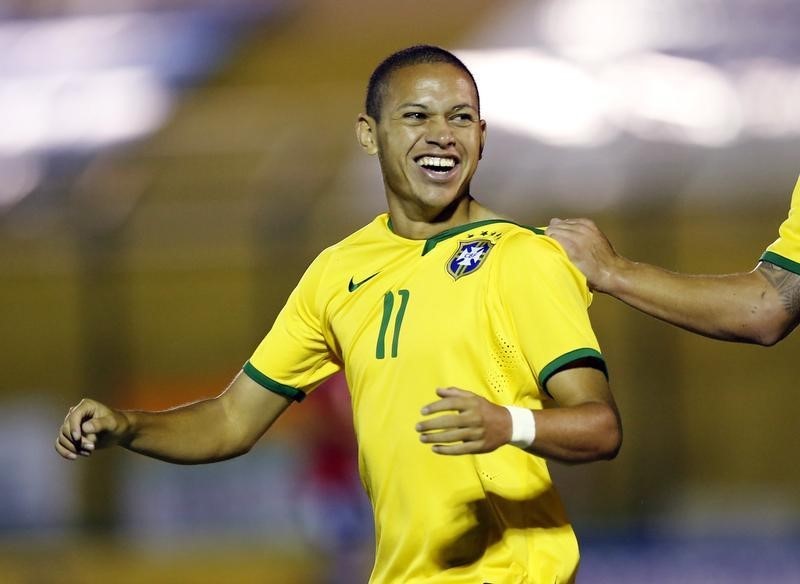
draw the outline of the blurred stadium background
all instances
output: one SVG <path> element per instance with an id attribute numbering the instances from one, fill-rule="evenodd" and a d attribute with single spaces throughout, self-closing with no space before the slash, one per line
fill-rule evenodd
<path id="1" fill-rule="evenodd" d="M 339 378 L 288 414 L 255 451 L 241 459 L 206 467 L 175 467 L 119 451 L 68 465 L 51 446 L 66 409 L 84 395 L 124 407 L 160 408 L 216 394 L 248 358 L 306 265 L 318 251 L 372 218 L 384 205 L 377 165 L 358 151 L 352 132 L 370 70 L 386 53 L 424 41 L 455 49 L 473 69 L 481 88 L 490 141 L 473 190 L 485 203 L 525 223 L 543 225 L 553 216 L 591 215 L 624 254 L 686 272 L 749 271 L 776 234 L 800 167 L 800 5 L 791 0 L 587 0 L 403 2 L 340 0 L 2 0 L 0 12 L 0 580 L 7 583 L 174 582 L 354 583 L 364 581 L 371 559 L 371 520 L 355 476 L 346 389 Z M 582 584 L 800 582 L 800 467 L 798 455 L 797 335 L 770 349 L 713 342 L 671 328 L 600 296 L 591 309 L 624 419 L 626 443 L 617 461 L 583 467 L 552 467 L 583 545 Z"/>

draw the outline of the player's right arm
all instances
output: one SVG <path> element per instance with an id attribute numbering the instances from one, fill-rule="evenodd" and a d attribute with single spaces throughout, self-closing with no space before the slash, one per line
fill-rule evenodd
<path id="1" fill-rule="evenodd" d="M 618 254 L 603 234 L 590 219 L 553 219 L 546 233 L 564 247 L 570 258 L 584 274 L 593 290 L 611 295 L 637 309 L 662 320 L 696 333 L 723 340 L 772 345 L 787 335 L 800 322 L 800 276 L 769 262 L 761 262 L 751 272 L 719 275 L 691 275 L 672 272 L 653 265 L 632 261 Z"/>
<path id="2" fill-rule="evenodd" d="M 228 459 L 248 452 L 291 402 L 286 398 L 262 387 L 246 375 L 240 373 L 223 393 L 216 397 L 158 412 L 128 411 L 117 410 L 90 399 L 85 399 L 70 409 L 59 431 L 55 446 L 57 452 L 66 459 L 74 459 L 81 455 L 88 456 L 96 449 L 117 445 L 150 457 L 179 464 L 198 464 Z"/>
<path id="3" fill-rule="evenodd" d="M 319 283 L 331 253 L 323 252 L 310 266 L 278 315 L 272 327 L 231 385 L 219 396 L 159 412 L 124 411 L 113 409 L 93 400 L 83 400 L 69 411 L 60 429 L 56 442 L 56 451 L 63 457 L 73 459 L 80 455 L 88 455 L 96 449 L 116 444 L 133 451 L 158 459 L 181 464 L 196 464 L 224 460 L 246 453 L 290 404 L 292 400 L 301 401 L 306 394 L 340 369 L 339 362 L 333 358 L 327 343 L 318 299 Z"/>

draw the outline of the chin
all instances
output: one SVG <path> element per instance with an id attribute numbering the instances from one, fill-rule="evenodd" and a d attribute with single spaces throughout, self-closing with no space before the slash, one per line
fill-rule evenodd
<path id="1" fill-rule="evenodd" d="M 467 195 L 468 191 L 455 187 L 447 189 L 436 189 L 420 195 L 417 199 L 427 206 L 433 209 L 444 209 Z"/>

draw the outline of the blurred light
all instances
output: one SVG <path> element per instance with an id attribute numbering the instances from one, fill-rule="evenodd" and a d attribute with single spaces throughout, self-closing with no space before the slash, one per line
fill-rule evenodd
<path id="1" fill-rule="evenodd" d="M 36 157 L 26 156 L 8 158 L 0 156 L 0 212 L 11 207 L 28 195 L 37 187 L 43 177 L 43 168 L 41 163 Z"/>
<path id="2" fill-rule="evenodd" d="M 166 87 L 148 70 L 132 68 L 115 70 L 87 76 L 63 88 L 54 118 L 54 144 L 74 144 L 90 146 L 132 139 L 156 130 L 167 118 L 171 101 Z"/>
<path id="3" fill-rule="evenodd" d="M 606 89 L 591 76 L 578 67 L 567 62 L 529 50 L 502 50 L 498 51 L 460 51 L 459 54 L 472 71 L 480 87 L 482 114 L 492 124 L 512 133 L 523 134 L 549 144 L 565 146 L 597 146 L 612 140 L 618 132 L 608 121 L 609 97 Z"/>
<path id="4" fill-rule="evenodd" d="M 482 103 L 488 122 L 547 144 L 571 147 L 601 146 L 615 137 L 625 136 L 652 141 L 720 148 L 755 138 L 780 139 L 800 136 L 800 71 L 796 27 L 800 14 L 800 4 L 786 0 L 742 0 L 731 3 L 682 0 L 545 0 L 533 3 L 519 3 L 497 15 L 478 36 L 481 46 L 506 48 L 477 51 L 465 54 L 481 79 Z"/>
<path id="5" fill-rule="evenodd" d="M 0 59 L 0 66 L 5 73 L 32 73 L 97 69 L 105 65 L 119 52 L 119 44 L 124 38 L 122 34 L 126 28 L 144 21 L 146 16 L 130 14 L 64 18 L 35 21 L 16 21 L 0 24 L 0 46 L 4 47 L 4 55 Z"/>
<path id="6" fill-rule="evenodd" d="M 632 134 L 645 139 L 690 143 L 705 146 L 722 146 L 734 141 L 743 127 L 739 98 L 734 87 L 724 73 L 711 65 L 697 61 L 655 54 L 642 54 L 625 60 L 608 68 L 603 81 L 614 91 L 618 107 L 619 123 Z"/>
<path id="7" fill-rule="evenodd" d="M 130 68 L 96 72 L 31 76 L 0 80 L 0 127 L 4 128 L 0 135 L 0 154 L 12 155 L 24 152 L 69 147 L 91 147 L 135 138 L 155 130 L 167 117 L 170 107 L 170 99 L 167 89 L 152 73 L 145 69 Z"/>
<path id="8" fill-rule="evenodd" d="M 745 122 L 748 133 L 757 137 L 770 138 L 778 138 L 800 134 L 800 68 L 772 59 L 758 59 L 740 65 L 741 71 L 738 81 L 739 90 L 742 98 Z"/>
<path id="9" fill-rule="evenodd" d="M 547 0 L 534 5 L 541 17 L 537 19 L 537 31 L 544 44 L 557 53 L 571 59 L 584 62 L 600 62 L 618 59 L 630 54 L 659 51 L 679 51 L 684 54 L 688 51 L 705 49 L 734 38 L 742 38 L 746 31 L 752 39 L 752 19 L 740 30 L 736 30 L 731 21 L 732 12 L 742 7 L 731 8 L 724 2 L 698 2 L 691 0 L 606 0 L 599 2 L 592 0 Z M 751 17 L 757 16 L 758 10 L 741 11 Z M 517 43 L 530 40 L 516 39 Z"/>
<path id="10" fill-rule="evenodd" d="M 581 60 L 607 59 L 651 47 L 649 42 L 663 23 L 660 19 L 654 19 L 648 9 L 653 6 L 646 1 L 616 0 L 605 0 L 601 3 L 594 0 L 563 0 L 548 4 L 539 25 L 544 39 L 561 53 L 572 58 Z"/>
<path id="11" fill-rule="evenodd" d="M 696 60 L 655 53 L 640 53 L 606 64 L 582 65 L 527 49 L 458 51 L 473 72 L 480 88 L 482 113 L 492 126 L 552 145 L 570 147 L 595 147 L 604 145 L 624 133 L 645 140 L 687 144 L 705 147 L 725 147 L 749 135 L 768 137 L 800 135 L 800 69 L 778 61 L 753 61 L 726 68 Z"/>
<path id="12" fill-rule="evenodd" d="M 179 40 L 192 37 L 191 27 L 181 23 L 177 16 L 126 13 L 28 21 L 23 20 L 0 23 L 0 129 L 0 155 L 14 155 L 27 152 L 44 152 L 55 149 L 86 149 L 138 138 L 156 130 L 168 117 L 172 100 L 167 78 L 175 73 L 175 66 L 167 48 L 171 38 L 176 51 L 182 47 Z"/>
<path id="13" fill-rule="evenodd" d="M 95 148 L 140 137 L 154 131 L 166 120 L 173 98 L 181 84 L 207 72 L 217 64 L 225 49 L 233 40 L 235 31 L 251 22 L 254 14 L 267 14 L 275 7 L 275 2 L 251 2 L 237 1 L 215 8 L 210 5 L 156 13 L 133 12 L 0 22 L 0 154 L 13 154 L 21 152 Z M 153 8 L 152 3 L 140 6 Z"/>

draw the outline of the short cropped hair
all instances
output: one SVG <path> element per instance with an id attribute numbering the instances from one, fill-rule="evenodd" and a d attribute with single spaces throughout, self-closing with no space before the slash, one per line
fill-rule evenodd
<path id="1" fill-rule="evenodd" d="M 466 73 L 474 86 L 479 106 L 480 100 L 477 85 L 472 74 L 463 62 L 450 52 L 437 46 L 429 45 L 415 45 L 391 54 L 377 66 L 370 77 L 367 88 L 365 106 L 367 115 L 379 122 L 383 102 L 391 75 L 398 70 L 410 66 L 426 63 L 444 63 L 452 65 Z"/>

